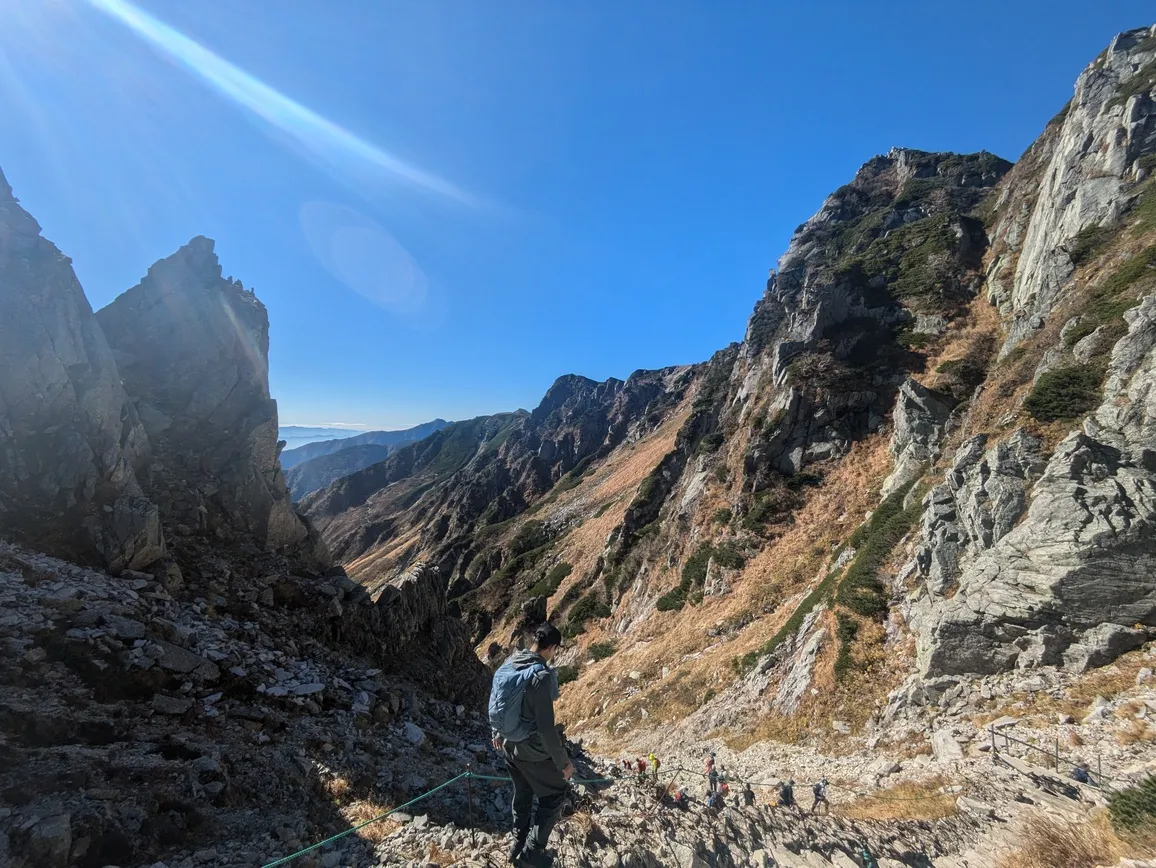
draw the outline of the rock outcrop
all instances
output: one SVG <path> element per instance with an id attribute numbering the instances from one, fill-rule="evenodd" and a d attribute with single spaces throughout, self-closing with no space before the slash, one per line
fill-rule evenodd
<path id="1" fill-rule="evenodd" d="M 883 498 L 920 476 L 929 462 L 938 457 L 939 445 L 954 404 L 950 397 L 930 390 L 909 377 L 900 388 L 895 406 L 893 418 L 894 431 L 891 442 L 891 452 L 896 464 L 892 474 L 885 480 L 882 491 Z"/>
<path id="2" fill-rule="evenodd" d="M 237 281 L 224 278 L 210 239 L 198 237 L 169 257 L 154 264 L 144 279 L 96 314 L 113 352 L 126 388 L 147 431 L 155 456 L 146 486 L 168 522 L 219 535 L 242 535 L 274 550 L 305 542 L 309 532 L 294 510 L 278 460 L 277 409 L 268 387 L 268 320 L 264 305 Z"/>
<path id="3" fill-rule="evenodd" d="M 166 553 L 157 508 L 144 497 L 137 476 L 149 459 L 149 443 L 135 409 L 124 392 L 113 355 L 66 256 L 40 234 L 39 224 L 19 205 L 5 179 L 0 174 L 0 530 L 74 558 L 106 563 L 114 569 L 145 567 Z"/>
<path id="4" fill-rule="evenodd" d="M 1156 297 L 1151 296 L 1125 315 L 1130 327 L 1112 353 L 1102 404 L 1079 432 L 1073 432 L 1059 444 L 1031 493 L 1031 503 L 1019 525 L 1011 526 L 1023 511 L 1024 487 L 1035 459 L 1024 438 L 997 448 L 980 463 L 962 450 L 956 462 L 975 467 L 967 473 L 955 473 L 972 506 L 961 516 L 968 531 L 965 545 L 986 549 L 959 573 L 957 593 L 931 606 L 927 622 L 919 624 L 919 669 L 925 677 L 995 672 L 1011 668 L 1066 664 L 1079 669 L 1102 664 L 1156 636 L 1156 452 L 1153 448 L 1156 405 L 1152 392 L 1156 368 Z M 920 562 L 926 563 L 932 592 L 939 589 L 957 554 L 960 534 L 949 529 L 950 506 L 945 511 L 941 487 L 931 494 L 930 537 Z"/>
<path id="5" fill-rule="evenodd" d="M 1127 187 L 1144 175 L 1140 160 L 1156 148 L 1156 114 L 1153 110 L 1152 64 L 1156 58 L 1156 29 L 1147 28 L 1120 33 L 1106 50 L 1081 74 L 1059 127 L 1048 139 L 1042 174 L 1037 177 L 1030 215 L 1025 224 L 1023 211 L 1010 211 L 1007 219 L 1017 225 L 1009 252 L 1018 255 L 1011 285 L 992 294 L 1009 323 L 1003 350 L 1007 354 L 1032 331 L 1039 328 L 1072 283 L 1074 241 L 1083 230 L 1113 223 L 1125 213 L 1131 202 Z"/>

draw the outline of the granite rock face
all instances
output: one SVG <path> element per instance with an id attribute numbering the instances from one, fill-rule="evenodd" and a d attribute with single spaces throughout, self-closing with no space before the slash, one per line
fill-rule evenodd
<path id="1" fill-rule="evenodd" d="M 1009 352 L 1033 330 L 1040 327 L 1071 285 L 1075 269 L 1071 254 L 1074 239 L 1084 229 L 1110 224 L 1124 214 L 1131 202 L 1125 188 L 1144 172 L 1139 159 L 1156 148 L 1156 114 L 1151 87 L 1132 87 L 1138 76 L 1146 75 L 1156 57 L 1155 27 L 1123 32 L 1080 76 L 1063 119 L 1050 134 L 1037 157 L 1045 167 L 1028 209 L 1009 212 L 1008 219 L 1016 229 L 1001 228 L 997 233 L 1011 231 L 1010 250 L 1018 254 L 1010 286 L 1002 286 L 992 294 L 1010 324 L 1002 352 Z"/>
<path id="2" fill-rule="evenodd" d="M 926 463 L 938 456 L 938 448 L 954 403 L 949 396 L 932 391 L 909 377 L 900 388 L 895 407 L 893 419 L 894 430 L 890 449 L 896 464 L 893 472 L 884 482 L 881 496 L 885 497 L 920 475 Z"/>
<path id="3" fill-rule="evenodd" d="M 294 511 L 278 460 L 277 409 L 268 387 L 268 318 L 263 304 L 236 281 L 224 278 L 210 239 L 198 237 L 171 256 L 154 264 L 143 280 L 96 314 L 113 352 L 127 390 L 146 429 L 156 459 L 147 486 L 167 521 L 221 534 L 249 536 L 273 550 L 305 542 L 309 532 Z"/>
<path id="4" fill-rule="evenodd" d="M 1125 316 L 1130 328 L 1112 352 L 1102 404 L 1078 432 L 1071 433 L 1059 445 L 1031 490 L 1031 501 L 1020 523 L 1009 529 L 1022 510 L 1024 483 L 1035 460 L 1020 438 L 1017 458 L 1012 443 L 1006 456 L 988 453 L 986 480 L 982 465 L 962 452 L 956 464 L 974 468 L 959 474 L 974 481 L 959 485 L 965 502 L 993 504 L 990 509 L 972 509 L 968 545 L 985 550 L 959 570 L 957 594 L 932 601 L 917 620 L 919 672 L 927 677 L 1060 664 L 1079 669 L 1102 664 L 1156 635 L 1156 456 L 1153 435 L 1156 418 L 1156 297 L 1149 297 Z M 930 516 L 924 515 L 929 601 L 938 591 L 936 580 L 952 568 L 950 530 L 935 491 L 929 496 Z M 990 473 L 993 457 L 1005 470 Z"/>
<path id="5" fill-rule="evenodd" d="M 166 553 L 157 510 L 144 496 L 136 474 L 149 457 L 148 440 L 133 405 L 125 394 L 113 356 L 67 257 L 42 235 L 35 219 L 19 205 L 5 179 L 0 174 L 0 526 L 5 531 L 64 555 L 104 562 L 114 569 L 142 568 Z"/>

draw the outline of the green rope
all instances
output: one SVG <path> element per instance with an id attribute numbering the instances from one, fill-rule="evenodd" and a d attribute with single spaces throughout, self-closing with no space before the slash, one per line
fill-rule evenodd
<path id="1" fill-rule="evenodd" d="M 599 778 L 585 779 L 571 778 L 568 783 L 589 785 L 598 784 L 608 784 L 618 782 L 619 779 L 607 778 Z M 503 776 L 485 775 L 474 773 L 469 773 L 472 779 L 479 780 L 501 782 L 509 782 L 513 779 L 508 776 Z"/>
<path id="2" fill-rule="evenodd" d="M 290 855 L 266 864 L 261 868 L 272 868 L 286 863 L 300 856 L 324 846 L 381 820 L 390 815 L 414 804 L 426 798 L 450 785 L 470 776 L 471 772 L 467 771 L 443 783 L 405 803 L 315 844 L 298 851 Z"/>

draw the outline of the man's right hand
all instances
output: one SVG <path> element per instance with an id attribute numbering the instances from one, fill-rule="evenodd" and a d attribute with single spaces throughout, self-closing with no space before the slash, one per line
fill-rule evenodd
<path id="1" fill-rule="evenodd" d="M 504 742 L 501 737 L 495 736 L 492 740 L 492 744 L 494 748 L 500 751 L 504 749 Z"/>
<path id="2" fill-rule="evenodd" d="M 564 779 L 569 780 L 573 775 L 575 770 L 572 762 L 568 762 L 562 772 Z"/>

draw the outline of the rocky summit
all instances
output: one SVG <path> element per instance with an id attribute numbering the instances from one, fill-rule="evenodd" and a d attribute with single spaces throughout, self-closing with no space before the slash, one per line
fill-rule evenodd
<path id="1" fill-rule="evenodd" d="M 556 864 L 594 868 L 729 866 L 1137 866 L 1151 864 L 1156 805 L 1156 27 L 1123 32 L 1078 76 L 1073 97 L 1019 160 L 898 148 L 871 158 L 796 230 L 751 315 L 743 339 L 701 362 L 605 380 L 560 376 L 537 406 L 295 456 L 293 493 L 283 472 L 268 373 L 269 323 L 262 301 L 223 271 L 209 239 L 194 238 L 104 309 L 93 314 L 69 262 L 0 181 L 0 866 L 263 866 L 292 855 L 294 866 L 501 866 L 508 850 L 508 785 L 484 715 L 491 670 L 545 618 L 563 629 L 558 714 L 579 769 L 552 844 Z M 712 751 L 730 792 L 708 807 L 703 767 Z M 812 810 L 812 786 L 826 779 L 830 801 Z M 792 780 L 798 806 L 779 805 L 780 786 Z M 636 761 L 654 752 L 662 765 L 639 774 Z"/>

